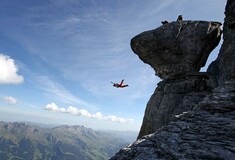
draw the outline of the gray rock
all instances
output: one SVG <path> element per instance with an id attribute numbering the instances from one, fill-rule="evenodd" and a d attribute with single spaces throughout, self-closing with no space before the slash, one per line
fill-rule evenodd
<path id="1" fill-rule="evenodd" d="M 233 0 L 228 0 L 225 13 L 226 16 L 224 24 L 223 33 L 223 37 L 224 41 L 220 50 L 219 56 L 218 57 L 215 62 L 213 62 L 209 67 L 207 72 L 211 74 L 212 78 L 217 85 L 222 86 L 226 85 L 226 83 L 231 83 L 226 81 L 234 81 L 235 79 L 235 53 L 234 55 L 235 49 L 235 1 Z"/>
<path id="2" fill-rule="evenodd" d="M 190 72 L 190 66 L 193 71 L 197 71 L 206 59 L 200 58 L 196 61 L 197 58 L 190 58 L 189 64 L 185 64 L 186 70 L 180 68 L 185 65 L 180 63 L 180 58 L 184 59 L 184 56 L 178 58 L 174 64 L 180 71 L 174 71 L 173 66 L 166 67 L 168 63 L 174 63 L 168 60 L 170 56 L 166 53 L 166 57 L 158 52 L 154 52 L 159 50 L 155 42 L 157 38 L 153 35 L 158 29 L 141 34 L 133 39 L 139 39 L 131 43 L 133 51 L 139 55 L 140 59 L 149 64 L 153 67 L 157 75 L 161 76 L 164 80 L 158 84 L 158 86 L 148 103 L 140 133 L 137 141 L 130 145 L 120 150 L 111 160 L 159 160 L 196 159 L 235 160 L 235 53 L 235 0 L 228 0 L 226 6 L 224 28 L 224 40 L 218 58 L 210 65 L 206 74 L 200 73 Z M 208 50 L 204 53 L 210 54 L 207 51 L 211 50 L 216 42 L 212 45 L 201 50 Z M 172 25 L 171 23 L 160 27 L 165 33 L 169 32 L 163 29 Z M 195 68 L 192 62 L 198 62 Z M 215 27 L 218 33 L 219 28 Z M 200 53 L 194 51 L 191 53 Z M 176 38 L 180 38 L 181 34 Z"/>
<path id="3" fill-rule="evenodd" d="M 161 127 L 167 124 L 174 119 L 174 116 L 181 113 L 185 111 L 191 110 L 201 101 L 202 101 L 205 96 L 210 93 L 212 88 L 208 86 L 206 81 L 208 77 L 207 77 L 206 73 L 196 73 L 198 74 L 185 75 L 177 78 L 164 80 L 158 84 L 158 86 L 148 102 L 140 132 L 139 133 L 138 138 L 141 138 L 143 136 L 154 132 Z"/>
<path id="4" fill-rule="evenodd" d="M 159 83 L 157 88 L 148 102 L 140 132 L 138 138 L 140 138 L 145 135 L 153 133 L 159 128 L 169 123 L 175 115 L 191 109 L 208 94 L 211 89 L 207 74 L 198 72 L 202 66 L 204 66 L 210 52 L 218 45 L 221 35 L 220 22 L 194 21 L 183 21 L 181 22 L 173 22 L 165 24 L 154 30 L 144 32 L 134 37 L 131 41 L 132 50 L 138 55 L 143 62 L 150 64 L 155 71 L 157 75 L 164 79 L 163 81 Z"/>
<path id="5" fill-rule="evenodd" d="M 131 47 L 133 51 L 137 54 L 142 61 L 150 65 L 155 71 L 157 76 L 163 79 L 167 79 L 179 74 L 184 74 L 194 72 L 198 72 L 200 68 L 204 66 L 208 57 L 211 52 L 218 44 L 220 40 L 221 35 L 221 31 L 220 27 L 221 23 L 217 22 L 199 21 L 184 21 L 180 22 L 172 22 L 161 26 L 153 30 L 147 31 L 140 34 L 131 39 Z"/>
<path id="6" fill-rule="evenodd" d="M 202 66 L 204 66 L 210 52 L 218 45 L 221 35 L 220 22 L 194 21 L 183 21 L 181 22 L 173 22 L 165 24 L 154 30 L 144 32 L 138 35 L 131 40 L 131 45 L 132 49 L 140 58 L 144 62 L 150 64 L 155 71 L 157 75 L 164 79 L 163 81 L 159 83 L 157 88 L 148 102 L 140 132 L 138 138 L 140 138 L 145 135 L 153 133 L 159 128 L 169 123 L 175 115 L 191 109 L 199 103 L 211 90 L 214 85 L 209 83 L 212 81 L 208 79 L 208 74 L 198 72 Z"/>
<path id="7" fill-rule="evenodd" d="M 235 105 L 234 101 L 235 97 L 235 93 L 222 88 L 218 88 L 213 94 L 208 96 L 192 111 L 179 115 L 176 120 L 161 128 L 155 133 L 143 137 L 132 144 L 120 150 L 111 160 L 164 160 L 191 159 L 226 160 L 235 160 Z"/>

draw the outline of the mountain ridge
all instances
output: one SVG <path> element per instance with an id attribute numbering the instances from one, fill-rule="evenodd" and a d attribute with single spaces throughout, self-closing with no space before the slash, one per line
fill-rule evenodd
<path id="1" fill-rule="evenodd" d="M 98 159 L 96 158 L 105 160 L 112 156 L 119 148 L 129 144 L 125 141 L 115 136 L 115 135 L 99 131 L 96 131 L 92 129 L 77 125 L 72 126 L 66 125 L 62 125 L 50 128 L 45 128 L 34 125 L 30 125 L 25 123 L 17 122 L 6 122 L 0 121 L 0 160 L 17 159 L 27 159 L 31 160 L 38 159 L 53 159 L 60 160 L 71 159 L 69 160 L 78 159 L 87 160 Z"/>

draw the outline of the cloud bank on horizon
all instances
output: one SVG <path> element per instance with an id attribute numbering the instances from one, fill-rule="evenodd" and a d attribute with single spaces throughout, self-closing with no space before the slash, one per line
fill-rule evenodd
<path id="1" fill-rule="evenodd" d="M 127 123 L 132 124 L 134 121 L 134 119 L 128 118 L 128 119 L 120 117 L 117 117 L 113 115 L 103 116 L 101 112 L 98 112 L 94 114 L 89 113 L 87 110 L 83 109 L 77 109 L 76 107 L 70 106 L 67 108 L 58 107 L 55 103 L 50 103 L 45 106 L 44 109 L 47 110 L 54 112 L 68 113 L 73 115 L 82 116 L 89 118 L 91 118 L 101 120 L 106 120 L 114 122 L 123 123 Z"/>

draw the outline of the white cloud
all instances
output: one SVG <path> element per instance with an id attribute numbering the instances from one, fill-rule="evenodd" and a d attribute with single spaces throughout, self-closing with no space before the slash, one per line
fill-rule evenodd
<path id="1" fill-rule="evenodd" d="M 126 119 L 121 117 L 117 117 L 112 115 L 108 115 L 110 116 L 103 117 L 103 119 L 112 121 L 113 122 L 126 123 L 131 123 L 131 125 L 134 121 L 134 119 Z"/>
<path id="2" fill-rule="evenodd" d="M 120 117 L 117 117 L 113 115 L 103 116 L 101 112 L 98 112 L 94 114 L 89 113 L 87 110 L 83 109 L 77 109 L 76 107 L 70 106 L 67 108 L 62 108 L 58 107 L 55 103 L 50 103 L 45 106 L 44 109 L 47 110 L 54 112 L 58 112 L 67 113 L 80 116 L 84 116 L 84 117 L 97 119 L 102 120 L 106 120 L 114 122 L 123 123 L 127 123 L 132 124 L 134 121 L 134 119 L 128 119 Z"/>
<path id="3" fill-rule="evenodd" d="M 97 112 L 97 113 L 92 115 L 92 118 L 98 119 L 102 119 L 103 117 L 101 113 L 102 112 Z"/>
<path id="4" fill-rule="evenodd" d="M 18 102 L 18 100 L 13 97 L 9 96 L 7 96 L 3 98 L 5 102 L 12 104 L 17 104 Z"/>
<path id="5" fill-rule="evenodd" d="M 45 108 L 43 109 L 49 110 L 55 112 L 65 112 L 65 108 L 60 108 L 54 103 L 50 103 L 52 104 L 47 104 Z"/>
<path id="6" fill-rule="evenodd" d="M 23 82 L 24 80 L 23 76 L 21 76 L 17 74 L 18 70 L 18 66 L 15 63 L 13 59 L 12 59 L 8 56 L 1 54 L 0 55 L 0 84 L 18 84 Z"/>

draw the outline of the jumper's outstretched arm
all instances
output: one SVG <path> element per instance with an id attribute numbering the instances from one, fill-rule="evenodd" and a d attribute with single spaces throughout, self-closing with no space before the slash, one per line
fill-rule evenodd
<path id="1" fill-rule="evenodd" d="M 123 79 L 120 84 L 121 87 L 124 81 L 124 79 Z"/>

